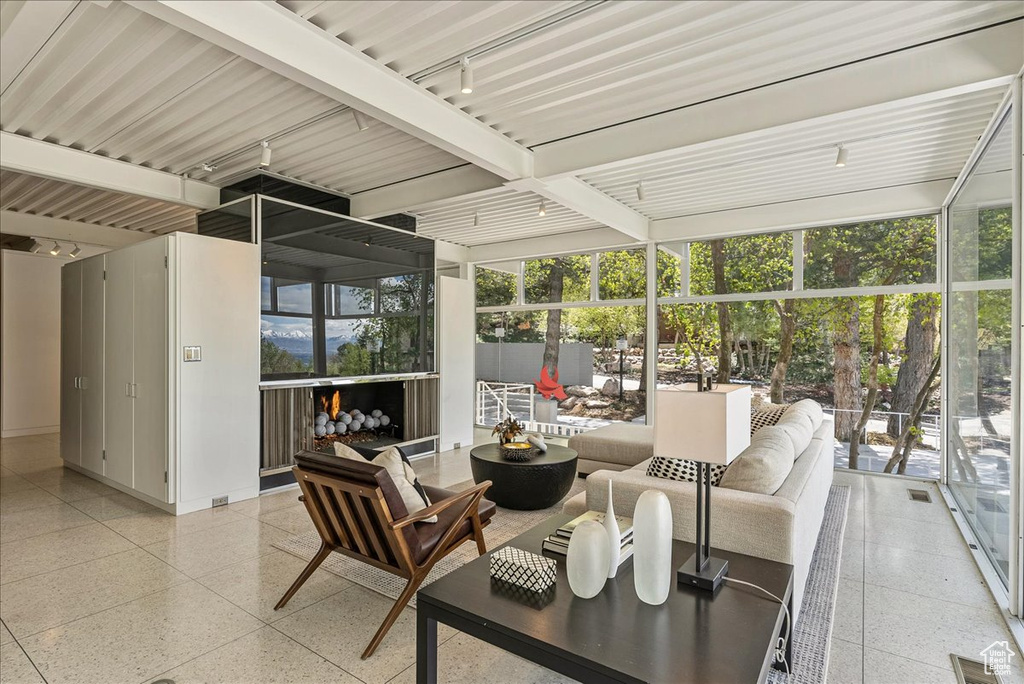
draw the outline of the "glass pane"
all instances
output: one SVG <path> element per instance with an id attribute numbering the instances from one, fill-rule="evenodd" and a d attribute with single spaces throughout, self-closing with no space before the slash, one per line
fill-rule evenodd
<path id="1" fill-rule="evenodd" d="M 949 324 L 949 367 L 946 371 L 949 399 L 946 450 L 948 480 L 953 495 L 1005 585 L 1008 580 L 1010 548 L 1010 493 L 1014 469 L 1010 449 L 1015 420 L 1011 412 L 1013 393 L 1021 391 L 1011 384 L 1013 331 L 1012 320 L 1013 291 L 1009 281 L 1012 277 L 1012 176 L 1011 130 L 1009 115 L 1002 123 L 985 152 L 949 208 L 948 271 Z"/>
<path id="2" fill-rule="evenodd" d="M 423 281 L 419 273 L 381 279 L 379 286 L 380 292 L 380 313 L 406 313 L 418 311 L 422 294 L 421 290 Z"/>
<path id="3" fill-rule="evenodd" d="M 476 267 L 476 306 L 503 306 L 515 303 L 516 297 L 516 275 L 512 272 L 483 267 Z"/>
<path id="4" fill-rule="evenodd" d="M 310 282 L 293 281 L 282 279 L 274 279 L 277 292 L 277 312 L 312 314 L 312 286 Z"/>
<path id="5" fill-rule="evenodd" d="M 261 311 L 269 311 L 272 309 L 271 302 L 271 298 L 272 278 L 265 276 L 261 276 Z"/>
<path id="6" fill-rule="evenodd" d="M 339 316 L 356 315 L 373 313 L 375 292 L 374 288 L 343 285 L 335 283 L 327 283 L 325 287 L 325 308 L 327 316 Z"/>
<path id="7" fill-rule="evenodd" d="M 641 299 L 645 297 L 646 287 L 646 250 L 639 249 L 604 252 L 599 255 L 599 298 L 603 300 L 624 299 Z"/>
<path id="8" fill-rule="evenodd" d="M 923 216 L 804 230 L 804 289 L 814 289 L 932 283 L 936 282 L 936 238 L 937 222 L 935 216 Z"/>
<path id="9" fill-rule="evenodd" d="M 745 236 L 690 243 L 690 295 L 704 295 L 734 293 L 767 292 L 790 289 L 792 280 L 792 237 L 790 233 L 775 233 L 763 235 Z"/>
<path id="10" fill-rule="evenodd" d="M 263 315 L 261 319 L 261 372 L 264 376 L 278 374 L 304 374 L 313 372 L 313 345 L 312 320 L 308 318 Z"/>
<path id="11" fill-rule="evenodd" d="M 542 303 L 588 301 L 590 297 L 590 273 L 591 259 L 589 255 L 567 256 L 526 261 L 524 267 L 525 303 Z"/>
<path id="12" fill-rule="evenodd" d="M 682 296 L 681 269 L 681 259 L 686 246 L 682 243 L 658 245 L 657 258 L 657 297 L 669 297 Z"/>
<path id="13" fill-rule="evenodd" d="M 360 332 L 368 329 L 368 319 L 354 319 L 338 320 L 327 319 L 325 323 L 325 345 L 327 353 L 327 374 L 333 376 L 348 376 L 365 375 L 372 372 L 372 352 L 377 351 L 365 332 L 360 336 Z"/>

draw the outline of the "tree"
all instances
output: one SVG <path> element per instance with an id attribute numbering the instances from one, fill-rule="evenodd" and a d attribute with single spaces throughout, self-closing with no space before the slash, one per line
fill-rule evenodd
<path id="1" fill-rule="evenodd" d="M 718 349 L 718 365 L 716 381 L 720 383 L 728 383 L 731 376 L 731 364 L 733 340 L 733 333 L 730 319 L 728 302 L 717 302 L 716 306 L 718 317 L 719 340 Z M 727 290 L 725 278 L 725 247 L 723 238 L 710 241 L 712 257 L 712 265 L 715 294 L 725 294 Z"/>
<path id="2" fill-rule="evenodd" d="M 771 374 L 770 397 L 771 402 L 778 404 L 784 403 L 784 390 L 788 368 L 792 358 L 796 328 L 796 299 L 787 299 L 780 303 L 774 300 L 773 305 L 778 315 L 780 324 L 779 351 Z"/>
<path id="3" fill-rule="evenodd" d="M 302 361 L 287 351 L 279 347 L 266 337 L 261 336 L 261 351 L 260 355 L 261 367 L 261 374 L 294 373 L 309 373 L 312 369 L 312 365 Z"/>
<path id="4" fill-rule="evenodd" d="M 927 379 L 932 362 L 937 341 L 939 299 L 937 295 L 926 294 L 912 296 L 904 338 L 903 351 L 889 409 L 894 413 L 910 413 L 917 395 Z M 901 419 L 896 415 L 890 415 L 887 424 L 887 433 L 893 437 L 898 437 L 901 431 Z"/>
<path id="5" fill-rule="evenodd" d="M 876 402 L 879 388 L 878 375 L 878 369 L 883 347 L 883 316 L 885 308 L 885 295 L 876 295 L 874 299 L 872 320 L 873 342 L 869 366 L 868 391 L 861 414 L 852 433 L 850 441 L 848 464 L 850 469 L 858 469 L 860 433 L 865 430 Z"/>
<path id="6" fill-rule="evenodd" d="M 925 383 L 917 395 L 908 420 L 893 449 L 892 454 L 883 471 L 890 474 L 898 465 L 898 474 L 905 474 L 910 453 L 917 439 L 920 429 L 920 422 L 927 404 L 927 400 L 936 387 L 937 378 L 941 363 L 941 355 L 936 355 Z"/>

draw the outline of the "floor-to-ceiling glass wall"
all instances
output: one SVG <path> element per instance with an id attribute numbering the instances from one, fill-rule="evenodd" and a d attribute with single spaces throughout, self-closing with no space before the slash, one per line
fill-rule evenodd
<path id="1" fill-rule="evenodd" d="M 947 210 L 947 289 L 948 343 L 945 376 L 948 409 L 945 436 L 948 486 L 1005 586 L 1009 587 L 1012 546 L 1011 540 L 1012 490 L 1019 475 L 1013 457 L 1014 393 L 1021 390 L 1013 385 L 1014 301 L 1021 296 L 1014 279 L 1013 170 L 1013 128 L 1009 109 L 998 123 L 995 131 Z"/>

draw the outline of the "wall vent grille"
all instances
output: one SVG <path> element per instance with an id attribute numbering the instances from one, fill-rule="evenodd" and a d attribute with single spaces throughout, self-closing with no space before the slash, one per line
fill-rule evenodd
<path id="1" fill-rule="evenodd" d="M 928 491 L 920 489 L 908 489 L 909 496 L 911 500 L 920 502 L 931 503 L 931 498 Z"/>
<path id="2" fill-rule="evenodd" d="M 987 672 L 984 663 L 955 654 L 951 654 L 951 658 L 954 668 L 958 684 L 1002 684 L 1001 678 L 996 674 Z"/>

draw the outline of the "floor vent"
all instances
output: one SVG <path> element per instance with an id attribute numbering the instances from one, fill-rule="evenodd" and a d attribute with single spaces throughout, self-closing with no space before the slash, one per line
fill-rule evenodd
<path id="1" fill-rule="evenodd" d="M 957 679 L 959 684 L 1002 684 L 1002 680 L 997 674 L 986 672 L 985 665 L 981 662 L 955 654 L 951 654 L 951 658 Z"/>
<path id="2" fill-rule="evenodd" d="M 909 496 L 911 500 L 920 502 L 931 503 L 930 495 L 928 491 L 920 489 L 908 489 Z"/>

